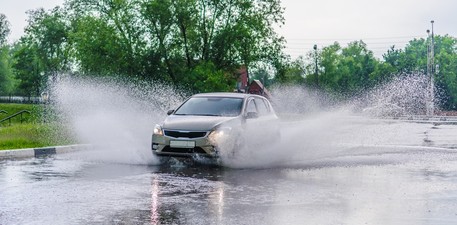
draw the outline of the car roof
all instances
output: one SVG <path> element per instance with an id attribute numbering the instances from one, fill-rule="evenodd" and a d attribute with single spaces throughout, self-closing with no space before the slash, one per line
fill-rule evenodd
<path id="1" fill-rule="evenodd" d="M 250 94 L 231 92 L 218 92 L 216 93 L 203 93 L 194 95 L 191 97 L 226 97 L 237 98 L 241 98 L 256 97 L 265 98 L 259 95 Z"/>

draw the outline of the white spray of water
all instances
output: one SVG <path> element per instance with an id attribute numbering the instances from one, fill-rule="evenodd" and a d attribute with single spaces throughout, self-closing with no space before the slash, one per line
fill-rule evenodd
<path id="1" fill-rule="evenodd" d="M 427 80 L 425 76 L 420 74 L 398 76 L 390 82 L 374 89 L 357 98 L 338 104 L 329 95 L 321 94 L 313 90 L 295 86 L 281 87 L 273 89 L 274 101 L 282 120 L 279 127 L 275 124 L 261 129 L 281 129 L 281 138 L 269 142 L 268 146 L 240 148 L 237 157 L 222 156 L 226 166 L 239 168 L 254 167 L 263 167 L 304 166 L 318 162 L 332 160 L 336 158 L 397 153 L 412 150 L 423 150 L 423 147 L 431 147 L 424 142 L 426 138 L 424 131 L 430 129 L 429 125 L 378 120 L 387 116 L 405 116 L 425 113 L 425 108 L 427 92 L 426 84 Z M 248 139 L 247 146 L 254 146 L 251 142 L 260 142 L 255 139 L 255 128 L 244 134 Z M 265 137 L 259 137 L 264 141 Z"/>
<path id="2" fill-rule="evenodd" d="M 166 110 L 175 107 L 183 99 L 178 91 L 166 85 L 146 83 L 135 84 L 110 80 L 104 80 L 73 78 L 63 78 L 53 89 L 53 100 L 62 122 L 69 125 L 79 142 L 94 145 L 100 151 L 97 160 L 110 160 L 122 163 L 143 164 L 155 164 L 159 161 L 153 157 L 150 149 L 152 130 L 155 124 L 161 122 L 166 115 Z"/>
<path id="3" fill-rule="evenodd" d="M 390 82 L 380 86 L 368 92 L 363 96 L 352 101 L 352 104 L 362 108 L 364 114 L 375 117 L 394 116 L 425 115 L 428 96 L 428 83 L 429 81 L 424 74 L 416 73 L 418 74 L 406 74 L 397 76 Z M 439 98 L 435 98 L 435 104 L 438 103 Z"/>
<path id="4" fill-rule="evenodd" d="M 396 146 L 397 151 L 401 146 L 422 146 L 423 136 L 416 131 L 424 128 L 419 124 L 393 124 L 360 116 L 361 113 L 375 116 L 384 115 L 386 107 L 396 105 L 387 112 L 397 114 L 413 114 L 423 110 L 424 76 L 406 76 L 395 80 L 347 104 L 336 105 L 334 101 L 325 95 L 299 87 L 282 87 L 273 90 L 275 106 L 282 118 L 281 123 L 261 124 L 263 130 L 280 131 L 281 137 L 272 138 L 262 145 L 264 137 L 257 136 L 256 127 L 248 127 L 244 133 L 245 145 L 236 150 L 235 154 L 231 154 L 231 147 L 222 148 L 221 161 L 224 166 L 239 168 L 308 165 L 317 161 L 330 158 L 382 153 L 390 150 L 390 146 Z M 142 164 L 154 164 L 159 162 L 152 154 L 150 148 L 151 135 L 154 124 L 159 123 L 164 119 L 166 110 L 175 108 L 184 98 L 180 92 L 166 85 L 158 84 L 134 84 L 118 82 L 71 78 L 62 80 L 56 85 L 53 94 L 57 108 L 64 122 L 71 125 L 80 142 L 93 144 L 104 151 L 101 160 L 110 159 L 125 163 Z"/>

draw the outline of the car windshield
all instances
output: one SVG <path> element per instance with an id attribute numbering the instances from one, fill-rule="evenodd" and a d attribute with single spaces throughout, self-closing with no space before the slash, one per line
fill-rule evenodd
<path id="1" fill-rule="evenodd" d="M 242 107 L 243 99 L 239 98 L 219 97 L 193 97 L 184 103 L 175 113 L 175 115 L 183 115 L 206 116 L 224 116 L 233 117 L 239 115 L 241 112 Z"/>

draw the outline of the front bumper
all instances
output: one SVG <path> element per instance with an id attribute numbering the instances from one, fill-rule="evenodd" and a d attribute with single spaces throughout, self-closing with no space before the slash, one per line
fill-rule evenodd
<path id="1" fill-rule="evenodd" d="M 206 157 L 217 157 L 217 152 L 216 147 L 212 145 L 208 137 L 209 133 L 208 131 L 204 137 L 196 138 L 187 138 L 173 137 L 165 135 L 161 136 L 157 135 L 152 135 L 152 143 L 151 147 L 153 154 L 160 156 L 185 157 L 201 156 Z M 181 147 L 171 146 L 170 143 L 174 141 L 181 141 L 195 143 L 194 147 Z"/>

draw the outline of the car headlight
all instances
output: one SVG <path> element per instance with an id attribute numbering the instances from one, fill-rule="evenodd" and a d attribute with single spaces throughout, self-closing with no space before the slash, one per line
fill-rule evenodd
<path id="1" fill-rule="evenodd" d="M 163 136 L 164 134 L 161 126 L 157 124 L 158 125 L 155 125 L 153 132 L 154 135 Z"/>
<path id="2" fill-rule="evenodd" d="M 217 143 L 221 141 L 226 139 L 229 135 L 231 131 L 231 128 L 229 127 L 226 127 L 222 128 L 218 128 L 212 131 L 211 132 L 208 137 L 209 137 L 210 141 L 214 142 L 212 143 Z"/>

